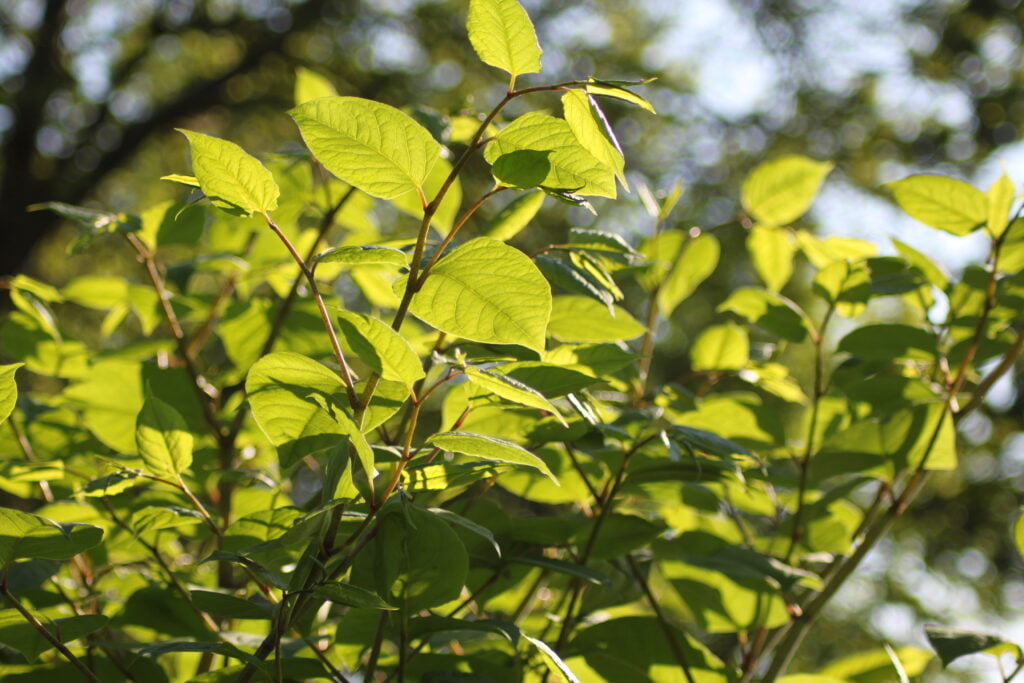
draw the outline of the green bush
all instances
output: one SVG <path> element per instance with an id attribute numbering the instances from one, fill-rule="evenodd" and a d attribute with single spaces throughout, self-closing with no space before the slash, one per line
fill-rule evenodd
<path id="1" fill-rule="evenodd" d="M 799 223 L 833 166 L 796 155 L 758 166 L 742 186 L 753 285 L 734 288 L 707 329 L 695 330 L 679 383 L 649 383 L 657 329 L 716 270 L 721 248 L 714 232 L 674 227 L 678 188 L 659 202 L 643 191 L 652 237 L 635 246 L 613 231 L 575 227 L 532 255 L 515 247 L 546 200 L 590 208 L 588 197 L 614 198 L 626 182 L 622 151 L 599 106 L 610 98 L 654 112 L 631 84 L 594 78 L 517 89 L 517 77 L 540 71 L 541 51 L 528 16 L 514 0 L 471 0 L 469 39 L 481 60 L 510 74 L 507 93 L 486 116 L 415 117 L 382 103 L 337 95 L 323 77 L 300 71 L 292 116 L 310 153 L 257 160 L 232 143 L 185 129 L 195 175 L 172 175 L 204 201 L 158 204 L 131 216 L 57 204 L 44 205 L 83 226 L 72 254 L 126 241 L 140 261 L 137 281 L 96 273 L 57 288 L 21 275 L 8 282 L 15 309 L 3 322 L 0 351 L 15 363 L 0 367 L 0 419 L 6 421 L 0 487 L 20 505 L 0 510 L 2 669 L 5 680 L 138 680 L 697 681 L 778 680 L 830 599 L 913 501 L 933 471 L 956 468 L 956 426 L 1016 360 L 1022 348 L 1024 223 L 1011 214 L 1016 192 L 1005 175 L 986 194 L 950 177 L 916 175 L 889 186 L 896 201 L 912 218 L 958 236 L 984 229 L 992 244 L 987 261 L 954 281 L 924 255 L 894 239 L 898 256 L 880 256 L 866 241 L 815 236 Z M 933 656 L 925 650 L 884 646 L 789 681 L 877 681 L 921 676 Z M 1020 649 L 991 636 L 934 627 L 927 635 L 943 663 L 980 650 L 1020 661 Z M 381 231 L 371 216 L 378 199 L 420 221 L 415 235 Z M 493 176 L 490 190 L 463 203 L 460 178 L 480 151 Z M 805 308 L 787 297 L 799 253 L 814 272 Z M 861 316 L 878 297 L 898 301 L 899 323 Z M 558 96 L 563 117 L 536 110 L 505 120 L 511 101 L 555 107 Z M 513 197 L 485 226 L 471 219 L 497 196 Z M 810 357 L 810 377 L 793 377 L 786 360 Z"/>

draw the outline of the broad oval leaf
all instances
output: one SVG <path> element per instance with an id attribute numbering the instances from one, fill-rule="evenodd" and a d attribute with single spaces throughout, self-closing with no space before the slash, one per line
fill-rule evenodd
<path id="1" fill-rule="evenodd" d="M 262 213 L 276 209 L 279 195 L 279 189 L 270 171 L 235 143 L 185 129 L 176 129 L 186 136 L 190 144 L 193 171 L 200 188 L 215 204 L 222 202 L 239 209 L 247 214 Z"/>
<path id="2" fill-rule="evenodd" d="M 329 79 L 314 71 L 300 66 L 296 70 L 294 93 L 294 99 L 295 105 L 300 105 L 312 100 L 318 99 L 322 97 L 335 96 L 339 93 Z"/>
<path id="3" fill-rule="evenodd" d="M 746 211 L 762 223 L 778 226 L 789 224 L 801 216 L 808 210 L 825 178 L 834 166 L 830 163 L 821 162 L 799 155 L 788 155 L 762 164 L 755 168 L 745 180 L 741 191 L 742 203 Z"/>
<path id="4" fill-rule="evenodd" d="M 470 340 L 488 343 L 515 344 L 542 352 L 552 303 L 550 286 L 530 259 L 518 250 L 490 238 L 477 238 L 466 243 L 438 261 L 421 288 L 412 299 L 411 312 L 440 331 Z"/>
<path id="5" fill-rule="evenodd" d="M 18 368 L 22 367 L 24 363 L 17 363 L 13 364 L 0 366 L 0 424 L 2 424 L 12 413 L 16 403 L 18 394 L 17 385 L 15 379 L 15 374 Z"/>
<path id="6" fill-rule="evenodd" d="M 408 265 L 408 256 L 400 250 L 390 247 L 375 245 L 361 245 L 359 246 L 342 246 L 325 251 L 317 256 L 317 263 L 341 263 L 353 265 L 360 265 L 371 264 L 404 267 Z"/>
<path id="7" fill-rule="evenodd" d="M 518 465 L 524 465 L 539 470 L 557 484 L 558 480 L 542 459 L 518 445 L 495 437 L 461 432 L 446 432 L 430 436 L 427 442 L 446 451 L 458 453 L 465 456 Z"/>
<path id="8" fill-rule="evenodd" d="M 568 426 L 556 407 L 552 404 L 538 391 L 514 378 L 509 376 L 480 369 L 469 365 L 463 370 L 470 383 L 471 383 L 506 400 L 552 413 L 563 425 Z"/>
<path id="9" fill-rule="evenodd" d="M 0 508 L 0 566 L 5 566 L 15 559 L 25 558 L 63 561 L 99 544 L 103 536 L 103 530 L 99 527 L 88 524 L 72 523 L 58 523 L 36 515 L 9 508 Z"/>
<path id="10" fill-rule="evenodd" d="M 183 472 L 189 468 L 192 462 L 193 437 L 181 415 L 172 406 L 157 398 L 151 396 L 147 397 L 137 418 L 135 438 L 139 454 L 148 470 L 154 475 L 172 480 L 178 479 Z"/>
<path id="11" fill-rule="evenodd" d="M 779 228 L 756 225 L 751 228 L 746 241 L 747 248 L 756 271 L 769 290 L 776 292 L 780 291 L 790 279 L 793 271 L 793 260 L 797 247 L 788 231 Z"/>
<path id="12" fill-rule="evenodd" d="M 499 157 L 522 151 L 547 152 L 548 172 L 537 184 L 546 188 L 569 191 L 577 195 L 587 195 L 615 198 L 616 190 L 614 171 L 596 158 L 581 144 L 565 120 L 536 112 L 530 112 L 518 118 L 502 130 L 486 147 L 484 157 L 490 163 L 495 163 Z"/>
<path id="13" fill-rule="evenodd" d="M 838 351 L 846 352 L 863 359 L 885 361 L 901 358 L 907 358 L 917 360 L 928 360 L 934 358 L 936 353 L 936 338 L 924 329 L 904 324 L 874 324 L 860 327 L 850 332 L 838 343 Z"/>
<path id="14" fill-rule="evenodd" d="M 482 62 L 506 71 L 514 78 L 519 75 L 539 72 L 541 68 L 541 49 L 532 23 L 525 9 L 515 0 L 470 0 L 467 28 L 470 42 Z"/>
<path id="15" fill-rule="evenodd" d="M 407 340 L 389 326 L 376 318 L 357 313 L 339 310 L 336 314 L 339 322 L 340 331 L 351 348 L 359 358 L 384 379 L 403 383 L 410 389 L 424 374 L 419 358 Z"/>
<path id="16" fill-rule="evenodd" d="M 706 328 L 695 341 L 690 353 L 693 370 L 699 371 L 722 371 L 739 370 L 745 367 L 749 359 L 749 340 L 746 330 L 734 323 L 727 323 Z"/>
<path id="17" fill-rule="evenodd" d="M 960 236 L 966 235 L 983 226 L 989 220 L 989 199 L 983 192 L 960 180 L 940 175 L 921 174 L 911 176 L 888 184 L 898 205 L 910 216 L 927 225 Z"/>
<path id="18" fill-rule="evenodd" d="M 641 336 L 647 329 L 623 308 L 616 306 L 612 307 L 613 315 L 607 307 L 594 299 L 582 296 L 559 296 L 554 299 L 548 331 L 551 335 L 563 341 L 588 342 L 609 342 L 629 340 Z"/>
<path id="19" fill-rule="evenodd" d="M 318 160 L 334 175 L 369 194 L 384 199 L 393 199 L 408 192 L 422 188 L 432 167 L 440 157 L 440 146 L 425 128 L 400 110 L 382 103 L 355 97 L 325 97 L 302 104 L 289 112 L 295 121 L 306 144 Z"/>
<path id="20" fill-rule="evenodd" d="M 719 261 L 720 247 L 718 240 L 712 235 L 703 233 L 686 241 L 669 273 L 662 283 L 657 295 L 659 308 L 665 316 L 669 316 L 679 304 L 691 295 L 702 282 L 713 273 Z"/>

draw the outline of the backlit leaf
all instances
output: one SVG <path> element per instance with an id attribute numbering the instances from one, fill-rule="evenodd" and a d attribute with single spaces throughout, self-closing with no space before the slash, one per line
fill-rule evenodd
<path id="1" fill-rule="evenodd" d="M 699 371 L 718 371 L 739 370 L 746 366 L 749 359 L 749 341 L 746 331 L 741 327 L 733 323 L 727 323 L 706 328 L 695 341 L 690 353 L 693 369 Z"/>
<path id="2" fill-rule="evenodd" d="M 445 432 L 431 436 L 427 442 L 444 450 L 461 454 L 470 457 L 530 467 L 539 470 L 557 484 L 558 480 L 543 460 L 520 446 L 508 441 L 494 437 L 462 432 Z"/>
<path id="3" fill-rule="evenodd" d="M 192 460 L 193 438 L 183 418 L 173 407 L 157 398 L 151 396 L 146 399 L 138 416 L 135 435 L 139 454 L 148 470 L 154 475 L 175 481 L 191 466 Z"/>
<path id="4" fill-rule="evenodd" d="M 580 296 L 557 296 L 554 300 L 548 331 L 553 336 L 564 341 L 587 342 L 609 342 L 633 339 L 642 335 L 646 328 L 624 309 L 617 306 L 613 306 L 614 316 L 609 312 L 608 307 L 591 298 Z"/>
<path id="5" fill-rule="evenodd" d="M 235 207 L 248 214 L 268 212 L 277 208 L 279 189 L 271 173 L 254 157 L 248 154 L 235 143 L 192 131 L 177 129 L 189 139 L 193 171 L 201 189 L 215 204 L 219 202 Z"/>
<path id="6" fill-rule="evenodd" d="M 16 403 L 18 392 L 15 378 L 15 374 L 18 368 L 22 367 L 23 363 L 17 363 L 8 365 L 0 365 L 0 425 L 11 415 Z"/>
<path id="7" fill-rule="evenodd" d="M 470 0 L 467 28 L 472 47 L 483 62 L 508 72 L 513 78 L 519 75 L 539 72 L 541 68 L 541 49 L 532 23 L 524 8 L 515 0 Z"/>
<path id="8" fill-rule="evenodd" d="M 821 162 L 799 155 L 789 155 L 761 164 L 752 171 L 744 181 L 741 192 L 744 209 L 760 222 L 769 225 L 782 226 L 793 222 L 808 210 L 825 178 L 834 166 L 830 163 Z"/>
<path id="9" fill-rule="evenodd" d="M 477 368 L 470 365 L 463 370 L 469 382 L 486 391 L 509 401 L 552 413 L 561 423 L 566 424 L 556 407 L 552 404 L 538 391 L 509 376 Z"/>
<path id="10" fill-rule="evenodd" d="M 947 176 L 920 174 L 887 184 L 898 205 L 910 216 L 927 225 L 960 236 L 966 235 L 984 225 L 989 220 L 989 200 L 984 193 L 962 181 Z"/>
<path id="11" fill-rule="evenodd" d="M 376 318 L 357 313 L 339 310 L 336 314 L 339 322 L 340 331 L 351 348 L 362 361 L 386 380 L 401 382 L 411 389 L 415 382 L 423 377 L 424 373 L 418 357 L 408 341 L 386 324 Z"/>

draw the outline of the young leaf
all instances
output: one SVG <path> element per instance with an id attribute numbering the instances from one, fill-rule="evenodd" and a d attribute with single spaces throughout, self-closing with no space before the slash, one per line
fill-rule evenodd
<path id="1" fill-rule="evenodd" d="M 502 130 L 487 146 L 484 153 L 485 159 L 492 164 L 501 156 L 524 150 L 548 153 L 546 157 L 549 167 L 547 174 L 537 184 L 555 190 L 565 190 L 577 195 L 587 195 L 614 198 L 616 194 L 615 175 L 613 170 L 594 157 L 578 140 L 568 123 L 564 120 L 536 112 L 530 112 L 518 118 Z"/>
<path id="2" fill-rule="evenodd" d="M 1004 172 L 993 184 L 988 190 L 987 195 L 989 206 L 989 213 L 987 221 L 987 227 L 990 234 L 994 237 L 999 237 L 1006 230 L 1015 196 L 1014 186 L 1011 180 Z"/>
<path id="3" fill-rule="evenodd" d="M 532 23 L 524 8 L 515 0 L 470 0 L 467 28 L 471 45 L 483 62 L 508 72 L 514 80 L 517 75 L 540 72 L 542 51 Z"/>
<path id="4" fill-rule="evenodd" d="M 727 323 L 706 328 L 695 341 L 690 353 L 693 370 L 699 371 L 718 371 L 741 370 L 749 360 L 749 341 L 746 331 L 741 327 L 733 323 Z"/>
<path id="5" fill-rule="evenodd" d="M 326 97 L 302 104 L 289 112 L 295 121 L 306 144 L 318 160 L 337 177 L 371 195 L 384 199 L 393 199 L 408 192 L 422 189 L 432 167 L 440 157 L 440 147 L 427 130 L 405 113 L 388 105 L 356 97 Z"/>
<path id="6" fill-rule="evenodd" d="M 536 215 L 541 207 L 545 194 L 541 192 L 529 192 L 515 199 L 507 205 L 493 218 L 489 221 L 481 234 L 492 239 L 500 241 L 507 241 L 523 230 Z"/>
<path id="7" fill-rule="evenodd" d="M 908 177 L 888 184 L 898 205 L 910 216 L 927 225 L 960 236 L 964 236 L 983 226 L 989 220 L 989 199 L 984 193 L 962 181 L 945 176 L 922 174 Z"/>
<path id="8" fill-rule="evenodd" d="M 554 299 L 548 331 L 552 336 L 564 341 L 587 342 L 609 342 L 631 340 L 644 334 L 645 327 L 625 310 L 617 306 L 613 306 L 613 311 L 609 312 L 608 308 L 592 298 L 580 296 L 559 296 Z"/>
<path id="9" fill-rule="evenodd" d="M 200 188 L 200 184 L 197 178 L 194 176 L 182 174 L 169 174 L 161 177 L 159 179 L 177 183 L 196 188 Z"/>
<path id="10" fill-rule="evenodd" d="M 548 283 L 530 259 L 518 250 L 488 238 L 477 238 L 466 243 L 438 261 L 421 289 L 413 298 L 410 308 L 412 313 L 438 330 L 470 340 L 488 343 L 516 344 L 538 351 L 543 351 L 545 334 L 551 311 L 551 295 Z"/>
<path id="11" fill-rule="evenodd" d="M 389 265 L 404 267 L 408 265 L 408 256 L 400 250 L 390 247 L 374 245 L 364 245 L 360 246 L 344 246 L 330 249 L 316 256 L 318 263 L 342 263 L 352 265 L 364 265 L 368 264 Z"/>
<path id="12" fill-rule="evenodd" d="M 624 157 L 615 139 L 609 140 L 591 109 L 592 103 L 590 97 L 585 91 L 578 89 L 570 89 L 562 96 L 563 113 L 565 120 L 581 145 L 607 167 L 613 170 L 617 178 L 628 191 L 629 187 L 624 174 Z"/>
<path id="13" fill-rule="evenodd" d="M 461 454 L 470 457 L 530 467 L 538 470 L 547 476 L 557 485 L 559 481 L 543 460 L 520 446 L 508 441 L 494 437 L 462 432 L 445 432 L 428 437 L 427 442 L 444 450 Z"/>
<path id="14" fill-rule="evenodd" d="M 556 407 L 552 404 L 538 391 L 511 377 L 470 366 L 467 366 L 464 371 L 470 383 L 509 401 L 552 413 L 563 425 L 568 426 Z"/>
<path id="15" fill-rule="evenodd" d="M 296 106 L 322 97 L 337 96 L 337 92 L 330 80 L 315 71 L 300 66 L 296 70 L 294 101 Z"/>
<path id="16" fill-rule="evenodd" d="M 830 163 L 821 162 L 799 155 L 789 155 L 761 164 L 753 170 L 743 183 L 741 194 L 744 209 L 760 222 L 768 225 L 782 226 L 793 222 L 807 211 L 825 178 L 834 166 Z"/>
<path id="17" fill-rule="evenodd" d="M 279 189 L 271 173 L 260 162 L 234 143 L 214 137 L 183 129 L 176 129 L 186 136 L 190 143 L 193 171 L 201 189 L 215 204 L 222 203 L 239 209 L 248 215 L 267 212 L 277 208 Z"/>
<path id="18" fill-rule="evenodd" d="M 778 292 L 789 280 L 793 271 L 793 259 L 797 248 L 788 232 L 784 229 L 755 225 L 750 230 L 746 243 L 757 273 L 770 291 Z"/>
<path id="19" fill-rule="evenodd" d="M 183 418 L 173 407 L 157 398 L 150 396 L 146 400 L 138 416 L 135 435 L 138 452 L 146 467 L 153 475 L 175 481 L 191 466 L 192 460 L 193 438 Z"/>
<path id="20" fill-rule="evenodd" d="M 18 368 L 22 367 L 24 363 L 16 363 L 8 365 L 0 365 L 0 424 L 2 424 L 12 413 L 16 403 L 18 394 L 17 385 L 15 379 L 15 374 Z"/>
<path id="21" fill-rule="evenodd" d="M 340 331 L 358 357 L 384 379 L 403 383 L 411 390 L 416 381 L 422 378 L 424 374 L 419 358 L 406 339 L 387 325 L 376 318 L 356 313 L 340 310 L 336 313 L 339 323 Z"/>

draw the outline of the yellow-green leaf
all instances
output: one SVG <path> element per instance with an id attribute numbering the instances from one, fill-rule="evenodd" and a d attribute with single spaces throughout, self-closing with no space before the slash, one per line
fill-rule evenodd
<path id="1" fill-rule="evenodd" d="M 697 371 L 726 371 L 743 369 L 749 360 L 749 339 L 745 329 L 734 323 L 727 323 L 706 328 L 695 341 L 690 354 L 693 369 Z"/>
<path id="2" fill-rule="evenodd" d="M 241 147 L 229 141 L 183 129 L 176 129 L 186 136 L 190 143 L 193 171 L 202 191 L 217 205 L 234 207 L 249 215 L 273 210 L 277 208 L 279 189 L 271 173 L 254 157 L 246 153 Z M 176 177 L 175 181 L 184 182 Z"/>
<path id="3" fill-rule="evenodd" d="M 788 155 L 759 165 L 747 177 L 742 186 L 742 203 L 746 211 L 762 223 L 779 226 L 788 224 L 796 220 L 808 210 L 825 178 L 834 166 L 830 163 L 817 161 L 800 155 Z"/>
<path id="4" fill-rule="evenodd" d="M 359 358 L 384 379 L 401 382 L 411 389 L 415 382 L 422 378 L 424 374 L 418 357 L 407 340 L 389 326 L 376 318 L 348 311 L 337 311 L 341 334 Z"/>
<path id="5" fill-rule="evenodd" d="M 1012 181 L 1004 172 L 989 189 L 987 193 L 989 208 L 987 223 L 988 230 L 993 237 L 999 237 L 1007 228 L 1010 213 L 1015 197 L 1014 187 Z"/>
<path id="6" fill-rule="evenodd" d="M 552 413 L 563 425 L 568 426 L 556 407 L 538 391 L 514 378 L 509 376 L 480 369 L 469 365 L 464 371 L 469 381 L 473 384 L 506 400 Z"/>
<path id="7" fill-rule="evenodd" d="M 2 424 L 12 413 L 16 403 L 18 394 L 17 385 L 15 379 L 15 372 L 25 364 L 22 363 L 17 363 L 13 364 L 0 366 L 0 424 Z"/>
<path id="8" fill-rule="evenodd" d="M 429 437 L 427 442 L 446 451 L 458 453 L 470 457 L 512 464 L 523 465 L 537 469 L 558 484 L 558 480 L 542 459 L 518 445 L 495 437 L 461 432 L 444 432 Z"/>
<path id="9" fill-rule="evenodd" d="M 565 120 L 581 145 L 607 167 L 613 170 L 617 178 L 627 190 L 629 189 L 624 173 L 624 157 L 613 137 L 610 141 L 605 133 L 610 127 L 604 129 L 595 117 L 591 107 L 596 105 L 584 90 L 572 89 L 563 94 L 562 101 Z"/>
<path id="10" fill-rule="evenodd" d="M 989 201 L 987 196 L 979 190 L 960 180 L 940 175 L 920 174 L 887 184 L 898 205 L 910 216 L 927 225 L 960 236 L 967 235 L 985 224 L 989 218 Z"/>
<path id="11" fill-rule="evenodd" d="M 296 107 L 309 101 L 325 97 L 339 95 L 329 79 L 318 73 L 304 67 L 297 67 L 294 94 L 294 100 Z"/>
<path id="12" fill-rule="evenodd" d="M 150 396 L 145 401 L 137 419 L 136 432 L 136 442 L 139 455 L 151 474 L 175 481 L 192 464 L 193 436 L 189 431 L 183 418 L 173 407 L 157 398 Z"/>
<path id="13" fill-rule="evenodd" d="M 289 112 L 295 121 L 306 144 L 315 156 L 331 173 L 368 194 L 384 199 L 391 199 L 422 188 L 433 166 L 440 157 L 440 147 L 427 130 L 408 115 L 389 105 L 357 97 L 324 97 L 298 106 Z"/>
<path id="14" fill-rule="evenodd" d="M 539 72 L 541 68 L 541 49 L 532 23 L 525 9 L 515 0 L 470 0 L 467 28 L 471 45 L 483 62 L 506 71 L 514 78 L 519 75 Z"/>
<path id="15" fill-rule="evenodd" d="M 758 274 L 770 291 L 777 292 L 789 281 L 793 271 L 793 258 L 797 249 L 793 239 L 786 229 L 756 225 L 751 228 L 746 241 L 748 251 Z"/>
<path id="16" fill-rule="evenodd" d="M 555 297 L 548 329 L 551 335 L 563 341 L 586 342 L 612 342 L 633 339 L 643 334 L 646 328 L 623 308 L 612 305 L 612 310 L 597 300 L 582 296 L 571 295 Z"/>

